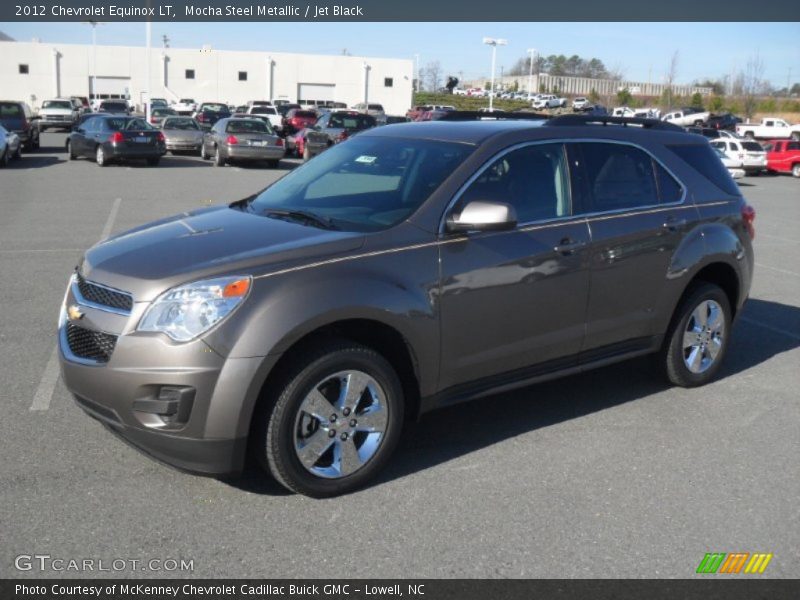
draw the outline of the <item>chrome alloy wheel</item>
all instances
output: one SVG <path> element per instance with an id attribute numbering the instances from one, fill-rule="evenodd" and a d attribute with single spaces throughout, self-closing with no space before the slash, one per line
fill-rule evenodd
<path id="1" fill-rule="evenodd" d="M 332 479 L 345 477 L 352 474 L 365 465 L 374 457 L 385 435 L 389 416 L 385 392 L 375 379 L 366 373 L 355 370 L 347 370 L 330 375 L 315 385 L 301 403 L 294 423 L 294 446 L 296 454 L 304 468 L 316 476 Z"/>
<path id="2" fill-rule="evenodd" d="M 702 373 L 709 369 L 715 361 L 723 346 L 725 333 L 725 318 L 721 306 L 713 300 L 708 299 L 700 303 L 690 315 L 683 337 L 683 349 L 685 366 L 693 373 Z"/>

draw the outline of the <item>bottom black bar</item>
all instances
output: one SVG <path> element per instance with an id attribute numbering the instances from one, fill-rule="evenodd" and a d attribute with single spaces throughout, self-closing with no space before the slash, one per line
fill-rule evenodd
<path id="1" fill-rule="evenodd" d="M 174 579 L 158 580 L 96 579 L 0 580 L 0 599 L 5 600 L 128 600 L 132 599 L 163 600 L 225 599 L 240 600 L 378 600 L 401 598 L 421 600 L 521 600 L 589 598 L 593 600 L 610 600 L 668 598 L 678 600 L 764 600 L 800 598 L 800 580 L 778 580 L 729 577 L 716 579 L 668 580 L 427 580 L 200 580 Z"/>

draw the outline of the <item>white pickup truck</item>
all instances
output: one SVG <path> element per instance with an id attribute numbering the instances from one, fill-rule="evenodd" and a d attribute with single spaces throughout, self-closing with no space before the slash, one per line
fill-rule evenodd
<path id="1" fill-rule="evenodd" d="M 194 99 L 190 98 L 181 98 L 176 102 L 172 104 L 171 108 L 180 115 L 190 115 L 194 113 L 197 109 L 197 104 Z"/>
<path id="2" fill-rule="evenodd" d="M 761 123 L 753 124 L 748 123 L 736 125 L 736 133 L 741 136 L 750 138 L 771 139 L 784 139 L 791 138 L 795 140 L 800 140 L 800 124 L 790 125 L 785 120 L 774 117 L 766 117 L 762 119 Z"/>
<path id="3" fill-rule="evenodd" d="M 662 118 L 662 120 L 673 124 L 685 127 L 694 126 L 700 126 L 708 120 L 710 116 L 710 112 L 693 112 L 686 110 L 680 110 L 667 113 Z"/>

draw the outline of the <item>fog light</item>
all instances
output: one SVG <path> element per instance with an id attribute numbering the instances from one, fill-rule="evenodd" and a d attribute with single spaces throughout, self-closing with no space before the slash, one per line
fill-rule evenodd
<path id="1" fill-rule="evenodd" d="M 190 415 L 196 390 L 191 387 L 162 386 L 159 389 L 157 398 L 143 398 L 133 401 L 133 410 L 139 413 L 143 413 L 140 418 L 146 425 L 151 426 L 165 425 L 178 425 L 186 423 Z"/>

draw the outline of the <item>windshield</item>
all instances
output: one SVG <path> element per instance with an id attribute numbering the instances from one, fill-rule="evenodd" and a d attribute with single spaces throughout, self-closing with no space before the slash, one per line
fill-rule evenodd
<path id="1" fill-rule="evenodd" d="M 193 130 L 199 130 L 199 125 L 193 119 L 189 118 L 170 118 L 165 120 L 164 125 L 164 129 Z"/>
<path id="2" fill-rule="evenodd" d="M 375 120 L 373 117 L 366 115 L 331 115 L 329 123 L 329 127 L 334 128 L 342 128 L 350 130 L 360 130 L 369 128 L 375 125 Z"/>
<path id="3" fill-rule="evenodd" d="M 241 120 L 237 120 L 229 121 L 225 131 L 228 133 L 271 133 L 267 126 L 263 121 L 256 119 L 243 119 Z"/>
<path id="4" fill-rule="evenodd" d="M 142 119 L 136 118 L 131 119 L 121 118 L 111 118 L 106 120 L 107 128 L 112 131 L 135 130 L 148 130 L 153 128 Z"/>
<path id="5" fill-rule="evenodd" d="M 309 212 L 328 220 L 338 229 L 367 232 L 386 229 L 409 217 L 473 151 L 473 146 L 449 142 L 381 137 L 357 137 L 333 147 L 299 168 L 293 171 L 259 194 L 249 205 L 249 211 L 267 215 L 270 210 L 289 210 Z"/>
<path id="6" fill-rule="evenodd" d="M 44 101 L 42 105 L 42 109 L 54 108 L 61 109 L 65 109 L 72 110 L 73 107 L 71 101 Z"/>

